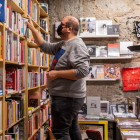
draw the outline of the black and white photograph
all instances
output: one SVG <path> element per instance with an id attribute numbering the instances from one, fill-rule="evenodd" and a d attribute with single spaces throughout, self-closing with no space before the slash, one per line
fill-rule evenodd
<path id="1" fill-rule="evenodd" d="M 124 104 L 117 104 L 117 109 L 118 113 L 126 113 L 126 105 Z"/>
<path id="2" fill-rule="evenodd" d="M 119 25 L 107 25 L 107 35 L 119 35 Z"/>
<path id="3" fill-rule="evenodd" d="M 96 45 L 86 45 L 89 53 L 90 57 L 96 57 Z"/>
<path id="4" fill-rule="evenodd" d="M 109 104 L 109 114 L 113 114 L 112 115 L 115 113 L 117 113 L 117 111 L 116 104 Z"/>
<path id="5" fill-rule="evenodd" d="M 112 20 L 96 20 L 96 35 L 107 35 L 107 25 L 112 25 Z"/>
<path id="6" fill-rule="evenodd" d="M 92 96 L 87 96 L 87 115 L 92 115 L 99 116 L 100 114 L 100 97 Z"/>
<path id="7" fill-rule="evenodd" d="M 96 57 L 107 57 L 107 46 L 96 46 Z"/>

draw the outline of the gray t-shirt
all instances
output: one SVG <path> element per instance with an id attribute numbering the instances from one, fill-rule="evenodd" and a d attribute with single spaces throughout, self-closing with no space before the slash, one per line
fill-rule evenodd
<path id="1" fill-rule="evenodd" d="M 50 68 L 50 70 L 64 70 L 75 69 L 77 80 L 71 80 L 62 78 L 58 78 L 52 81 L 47 80 L 47 84 L 49 91 L 50 95 L 57 96 L 69 97 L 78 98 L 82 98 L 86 96 L 86 75 L 88 75 L 89 71 L 89 64 L 90 58 L 86 47 L 84 42 L 83 42 L 81 38 L 76 38 L 65 41 L 61 41 L 57 43 L 47 43 L 45 40 L 43 43 L 40 47 L 43 52 L 48 54 L 55 55 L 52 64 Z"/>

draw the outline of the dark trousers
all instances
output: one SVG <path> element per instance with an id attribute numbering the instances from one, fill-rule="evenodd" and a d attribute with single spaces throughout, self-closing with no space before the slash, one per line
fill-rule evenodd
<path id="1" fill-rule="evenodd" d="M 84 100 L 86 98 L 71 98 L 67 97 L 51 96 L 52 100 L 51 108 L 52 122 L 52 131 L 54 135 L 54 137 L 58 140 L 82 140 L 81 134 L 79 129 L 78 120 L 78 112 L 81 108 L 82 104 L 83 106 Z"/>

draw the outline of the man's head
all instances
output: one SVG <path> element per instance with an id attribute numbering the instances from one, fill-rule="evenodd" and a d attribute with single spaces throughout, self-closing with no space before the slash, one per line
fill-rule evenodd
<path id="1" fill-rule="evenodd" d="M 60 34 L 61 38 L 67 37 L 70 36 L 77 36 L 79 28 L 79 24 L 78 20 L 74 17 L 70 16 L 67 16 L 63 18 L 60 25 L 59 26 L 57 30 L 59 36 Z"/>

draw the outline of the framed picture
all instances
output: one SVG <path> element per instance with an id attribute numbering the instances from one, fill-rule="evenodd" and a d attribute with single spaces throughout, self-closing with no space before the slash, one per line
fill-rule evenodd
<path id="1" fill-rule="evenodd" d="M 110 104 L 109 107 L 109 114 L 112 114 L 113 116 L 114 113 L 118 113 L 117 112 L 116 104 Z"/>
<path id="2" fill-rule="evenodd" d="M 126 113 L 126 105 L 124 104 L 117 104 L 117 109 L 118 113 Z"/>
<path id="3" fill-rule="evenodd" d="M 101 106 L 100 104 L 101 108 L 100 116 L 101 115 L 108 115 L 109 113 L 109 101 L 100 101 Z"/>

